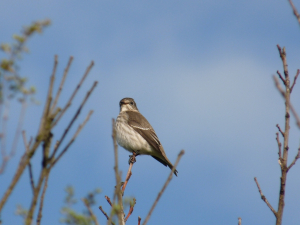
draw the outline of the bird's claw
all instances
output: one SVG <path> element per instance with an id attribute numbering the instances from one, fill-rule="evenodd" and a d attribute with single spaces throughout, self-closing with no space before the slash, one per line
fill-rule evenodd
<path id="1" fill-rule="evenodd" d="M 128 163 L 131 164 L 132 163 L 133 165 L 136 161 L 136 158 L 134 158 L 138 155 L 135 153 L 133 155 L 129 155 L 129 158 Z"/>

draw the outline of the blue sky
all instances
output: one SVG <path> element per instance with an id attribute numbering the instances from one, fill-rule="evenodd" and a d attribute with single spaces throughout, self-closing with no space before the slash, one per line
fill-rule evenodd
<path id="1" fill-rule="evenodd" d="M 284 127 L 284 104 L 273 83 L 272 75 L 283 67 L 275 44 L 286 46 L 290 74 L 294 76 L 299 62 L 300 36 L 299 26 L 287 1 L 283 0 L 245 1 L 231 0 L 221 1 L 43 1 L 0 1 L 1 29 L 1 42 L 11 42 L 11 36 L 33 21 L 48 18 L 53 23 L 43 34 L 33 37 L 28 45 L 30 52 L 20 63 L 22 75 L 29 78 L 28 84 L 37 86 L 38 91 L 36 97 L 42 104 L 38 106 L 29 105 L 24 126 L 28 136 L 36 134 L 55 54 L 59 55 L 58 81 L 70 55 L 75 56 L 60 103 L 64 104 L 91 60 L 95 60 L 95 65 L 69 112 L 55 131 L 55 139 L 59 138 L 74 111 L 95 79 L 99 82 L 68 138 L 92 108 L 95 112 L 72 147 L 52 171 L 45 200 L 42 224 L 59 224 L 60 210 L 65 195 L 64 188 L 68 185 L 73 185 L 79 199 L 98 186 L 104 191 L 97 197 L 98 204 L 110 211 L 103 195 L 112 196 L 115 179 L 113 171 L 113 150 L 111 136 L 111 119 L 118 115 L 120 98 L 127 97 L 134 98 L 140 111 L 151 123 L 160 139 L 169 158 L 173 163 L 181 148 L 187 151 L 178 167 L 179 175 L 171 181 L 148 224 L 236 224 L 238 216 L 243 218 L 243 224 L 272 224 L 276 219 L 260 197 L 253 179 L 256 175 L 264 193 L 273 207 L 277 208 L 280 175 L 275 137 L 277 123 Z M 124 195 L 136 197 L 137 203 L 128 224 L 137 224 L 137 215 L 144 219 L 170 171 L 150 157 L 140 156 L 133 168 L 133 174 Z M 17 203 L 28 208 L 31 194 L 27 170 L 25 172 L 1 214 L 4 224 L 22 224 L 22 219 L 14 215 Z M 297 163 L 288 175 L 284 224 L 295 224 L 300 220 L 299 207 L 299 166 Z M 0 190 L 1 196 L 9 183 L 24 149 L 20 139 L 17 155 L 10 161 L 5 174 L 0 177 Z M 291 120 L 290 161 L 294 158 L 299 144 L 299 131 Z M 119 147 L 119 164 L 125 176 L 128 166 L 128 152 Z M 37 179 L 41 156 L 38 152 L 32 162 Z M 15 106 L 11 110 L 11 136 L 14 123 L 13 119 L 20 108 Z M 105 224 L 105 218 L 95 206 L 94 210 L 101 224 Z M 292 98 L 295 103 L 300 93 L 298 84 L 294 89 Z M 84 208 L 79 202 L 75 208 L 79 210 Z M 295 1 L 295 5 L 300 9 L 300 3 Z M 300 107 L 295 105 L 299 112 Z"/>

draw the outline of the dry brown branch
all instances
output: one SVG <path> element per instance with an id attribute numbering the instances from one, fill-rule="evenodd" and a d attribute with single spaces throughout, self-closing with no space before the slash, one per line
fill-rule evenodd
<path id="1" fill-rule="evenodd" d="M 53 128 L 56 125 L 67 109 L 71 106 L 73 98 L 74 98 L 82 84 L 89 73 L 94 64 L 94 62 L 92 61 L 86 70 L 81 80 L 72 94 L 65 107 L 63 108 L 58 117 L 54 122 L 52 126 Z"/>
<path id="2" fill-rule="evenodd" d="M 30 141 L 28 145 L 25 141 L 26 150 L 21 159 L 15 174 L 12 180 L 4 194 L 0 202 L 0 212 L 14 188 L 23 173 L 25 168 L 29 165 L 30 174 L 32 174 L 30 167 L 30 159 L 35 153 L 40 144 L 43 143 L 43 157 L 42 170 L 37 183 L 36 186 L 34 185 L 33 178 L 31 178 L 31 184 L 33 191 L 33 196 L 29 211 L 25 220 L 25 225 L 29 225 L 32 223 L 32 219 L 38 201 L 38 197 L 40 194 L 42 184 L 46 182 L 46 179 L 52 167 L 51 166 L 53 161 L 50 160 L 49 155 L 52 137 L 51 129 L 53 128 L 53 121 L 57 121 L 55 119 L 59 110 L 55 110 L 54 114 L 50 113 L 51 104 L 53 97 L 52 95 L 53 91 L 53 86 L 55 78 L 55 74 L 57 65 L 57 56 L 55 56 L 54 68 L 50 80 L 48 93 L 47 95 L 42 118 L 40 123 L 38 132 L 35 138 Z M 59 159 L 73 142 L 89 118 L 92 112 L 90 111 L 85 121 L 81 124 L 72 138 L 63 151 L 59 156 Z M 79 108 L 76 114 L 76 119 L 87 98 L 86 98 Z M 77 87 L 70 100 L 72 100 L 77 91 L 83 80 L 82 80 Z M 86 77 L 88 72 L 91 69 L 89 68 L 83 77 Z M 55 146 L 56 147 L 61 143 L 57 142 Z M 97 85 L 94 84 L 91 90 Z M 89 96 L 90 92 L 86 95 Z M 58 91 L 59 96 L 60 91 Z"/>
<path id="3" fill-rule="evenodd" d="M 174 165 L 170 174 L 158 195 L 151 208 L 147 216 L 142 225 L 146 225 L 148 221 L 149 220 L 152 213 L 164 191 L 168 185 L 172 178 L 174 171 L 175 171 L 178 164 L 181 158 L 185 152 L 183 151 L 185 150 L 181 150 Z"/>
<path id="4" fill-rule="evenodd" d="M 300 26 L 300 16 L 297 10 L 292 1 L 293 0 L 288 0 L 293 10 L 293 12 L 297 19 Z"/>
<path id="5" fill-rule="evenodd" d="M 281 160 L 282 155 L 281 154 L 281 145 L 282 145 L 279 139 L 279 134 L 277 131 L 276 136 L 276 138 L 278 146 L 278 151 L 279 159 Z"/>
<path id="6" fill-rule="evenodd" d="M 287 169 L 287 172 L 291 169 L 294 164 L 295 166 L 296 161 L 300 158 L 300 146 L 298 149 L 298 152 L 294 159 L 290 165 Z"/>
<path id="7" fill-rule="evenodd" d="M 278 124 L 276 124 L 276 126 L 281 134 L 282 136 L 283 138 L 284 136 L 284 132 L 283 132 Z"/>
<path id="8" fill-rule="evenodd" d="M 8 119 L 7 117 L 5 120 L 4 122 L 3 120 L 3 131 L 1 139 L 2 144 L 1 145 L 2 163 L 0 167 L 0 174 L 2 174 L 5 170 L 7 164 L 10 159 L 14 156 L 16 151 L 19 138 L 23 124 L 25 115 L 26 107 L 27 106 L 25 100 L 22 102 L 22 106 L 20 112 L 19 119 L 16 130 L 14 136 L 11 149 L 9 153 L 9 154 L 6 155 L 6 123 Z"/>
<path id="9" fill-rule="evenodd" d="M 37 221 L 37 225 L 40 225 L 41 220 L 42 216 L 42 212 L 44 199 L 45 193 L 48 186 L 48 184 L 49 172 L 45 177 L 45 181 L 41 197 L 40 198 L 40 204 L 38 214 Z"/>
<path id="10" fill-rule="evenodd" d="M 138 225 L 140 225 L 141 221 L 141 217 L 138 217 Z"/>
<path id="11" fill-rule="evenodd" d="M 33 175 L 31 163 L 29 161 L 28 165 L 30 180 L 30 182 L 33 193 L 34 193 L 35 188 Z"/>
<path id="12" fill-rule="evenodd" d="M 55 97 L 55 99 L 51 107 L 50 113 L 51 111 L 53 114 L 53 110 L 54 111 L 61 93 L 64 83 L 70 67 L 73 60 L 73 56 L 72 55 L 69 59 L 68 63 L 64 71 L 64 72 L 59 88 Z"/>
<path id="13" fill-rule="evenodd" d="M 129 168 L 127 173 L 125 181 L 122 187 L 122 195 L 124 195 L 125 189 L 130 178 L 132 174 L 131 169 L 132 171 L 132 167 L 135 161 L 136 154 L 134 151 L 131 157 Z"/>
<path id="14" fill-rule="evenodd" d="M 95 225 L 99 225 L 99 223 L 89 204 L 87 199 L 83 198 L 81 199 L 82 201 L 85 205 L 88 210 L 91 217 L 95 224 Z"/>
<path id="15" fill-rule="evenodd" d="M 55 165 L 68 149 L 75 140 L 78 135 L 82 129 L 88 121 L 93 112 L 93 110 L 91 110 L 88 114 L 83 123 L 79 125 L 78 129 L 77 130 L 69 142 L 66 146 L 58 156 L 53 162 L 51 165 L 51 168 Z M 61 142 L 56 142 L 59 143 Z M 59 145 L 58 143 L 57 145 Z"/>
<path id="16" fill-rule="evenodd" d="M 273 77 L 275 84 L 275 85 L 280 93 L 281 93 L 281 94 L 284 98 L 285 93 L 280 84 L 277 77 L 275 76 L 273 76 Z"/>
<path id="17" fill-rule="evenodd" d="M 300 128 L 300 119 L 296 111 L 291 103 L 289 103 L 290 105 L 290 109 L 292 113 L 296 120 L 296 125 L 297 123 L 298 128 Z M 282 88 L 278 80 L 275 76 L 273 76 L 274 82 L 275 80 L 275 85 L 278 90 L 281 94 L 284 99 L 285 97 L 285 92 Z"/>
<path id="18" fill-rule="evenodd" d="M 134 198 L 133 197 L 133 201 L 130 205 L 130 208 L 128 213 L 125 219 L 125 221 L 126 223 L 128 219 L 132 213 L 134 209 L 134 207 L 136 203 L 136 199 Z"/>
<path id="19" fill-rule="evenodd" d="M 238 225 L 242 225 L 242 220 L 239 216 L 238 221 Z"/>
<path id="20" fill-rule="evenodd" d="M 112 205 L 110 198 L 107 196 L 105 196 L 105 198 L 110 205 L 111 207 Z"/>
<path id="21" fill-rule="evenodd" d="M 284 85 L 286 85 L 286 81 L 285 80 L 282 76 L 280 72 L 277 70 L 277 73 L 279 77 L 282 81 Z"/>
<path id="22" fill-rule="evenodd" d="M 1 213 L 3 207 L 14 188 L 24 171 L 30 161 L 30 159 L 34 154 L 36 150 L 44 139 L 47 134 L 45 127 L 47 120 L 50 106 L 52 98 L 51 94 L 52 94 L 53 85 L 54 81 L 55 73 L 57 65 L 57 56 L 55 56 L 55 58 L 53 70 L 52 74 L 50 78 L 49 88 L 43 113 L 40 124 L 38 133 L 35 139 L 35 141 L 29 152 L 25 152 L 22 156 L 15 174 L 9 186 L 5 192 L 0 202 L 0 211 Z M 49 129 L 48 132 L 50 132 Z"/>
<path id="23" fill-rule="evenodd" d="M 103 214 L 107 219 L 108 221 L 109 219 L 109 218 L 107 214 L 103 209 L 102 206 L 99 206 L 99 208 Z"/>
<path id="24" fill-rule="evenodd" d="M 90 96 L 96 86 L 98 82 L 96 81 L 95 81 L 92 86 L 90 90 L 87 93 L 85 97 L 79 107 L 77 111 L 68 125 L 63 134 L 58 142 L 58 143 L 55 147 L 53 152 L 50 158 L 53 159 L 54 159 L 56 153 L 59 147 L 63 141 L 73 124 L 78 117 L 87 100 Z"/>
<path id="25" fill-rule="evenodd" d="M 115 121 L 116 120 L 112 119 L 112 138 L 113 140 L 115 164 L 114 168 L 116 181 L 116 188 L 115 188 L 113 200 L 112 207 L 107 225 L 111 224 L 112 220 L 112 216 L 115 209 L 115 207 L 116 197 L 118 201 L 118 208 L 117 213 L 119 224 L 120 225 L 125 225 L 124 216 L 125 218 L 123 207 L 122 197 L 121 186 L 121 175 L 118 168 L 118 147 L 116 139 Z"/>
<path id="26" fill-rule="evenodd" d="M 296 75 L 295 75 L 293 83 L 291 87 L 290 93 L 292 93 L 292 91 L 296 83 L 296 81 L 299 75 L 300 71 L 298 68 Z"/>
<path id="27" fill-rule="evenodd" d="M 289 88 L 289 84 L 290 85 L 288 81 L 289 79 L 288 67 L 286 59 L 286 51 L 284 46 L 281 50 L 281 48 L 278 44 L 277 46 L 278 50 L 281 58 L 282 60 L 284 72 L 285 78 L 285 86 L 288 86 Z"/>
<path id="28" fill-rule="evenodd" d="M 34 193 L 29 210 L 25 220 L 25 224 L 27 225 L 31 225 L 35 209 L 38 201 L 38 197 L 43 183 L 44 183 L 45 179 L 48 175 L 49 171 L 49 169 L 45 168 L 43 168 L 40 175 L 37 186 L 36 187 L 34 191 Z"/>
<path id="29" fill-rule="evenodd" d="M 254 179 L 258 188 L 259 192 L 261 196 L 261 198 L 267 205 L 274 214 L 276 218 L 277 217 L 277 213 L 274 209 L 270 204 L 266 198 L 263 194 L 262 192 L 259 184 L 256 177 Z"/>

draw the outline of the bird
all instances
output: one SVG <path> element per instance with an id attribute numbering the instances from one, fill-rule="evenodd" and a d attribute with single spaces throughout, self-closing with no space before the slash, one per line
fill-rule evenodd
<path id="1" fill-rule="evenodd" d="M 120 112 L 116 120 L 115 126 L 117 143 L 125 149 L 137 155 L 149 155 L 161 163 L 165 166 L 167 166 L 172 170 L 173 166 L 167 157 L 163 147 L 155 132 L 153 128 L 147 120 L 139 111 L 137 107 L 136 103 L 133 98 L 126 97 L 120 100 L 119 104 L 120 108 Z M 177 176 L 178 171 L 176 169 L 173 173 Z"/>

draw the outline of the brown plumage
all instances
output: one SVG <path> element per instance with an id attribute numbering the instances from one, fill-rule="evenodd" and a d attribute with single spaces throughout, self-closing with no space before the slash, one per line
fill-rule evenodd
<path id="1" fill-rule="evenodd" d="M 174 167 L 167 157 L 165 153 L 164 149 L 157 136 L 154 130 L 150 124 L 147 120 L 138 110 L 136 104 L 132 98 L 125 98 L 120 101 L 120 113 L 117 119 L 116 126 L 117 136 L 117 140 L 119 144 L 127 150 L 131 152 L 135 151 L 136 153 L 141 154 L 151 155 L 155 159 L 164 165 L 167 166 L 171 169 Z M 177 177 L 177 169 L 173 172 Z"/>

